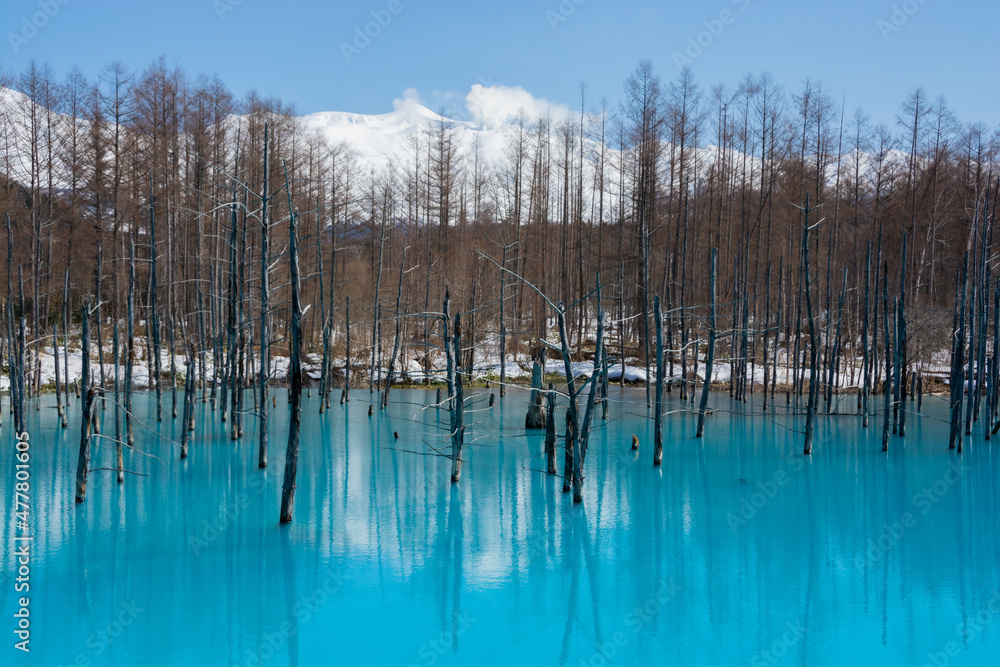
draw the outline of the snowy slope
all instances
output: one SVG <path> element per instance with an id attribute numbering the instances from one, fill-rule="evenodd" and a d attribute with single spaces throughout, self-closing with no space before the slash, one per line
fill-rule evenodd
<path id="1" fill-rule="evenodd" d="M 359 174 L 377 173 L 388 167 L 399 169 L 413 162 L 416 145 L 423 153 L 421 161 L 426 164 L 428 148 L 436 130 L 442 125 L 452 128 L 459 160 L 466 171 L 472 171 L 477 150 L 480 168 L 486 171 L 503 168 L 509 161 L 506 156 L 507 145 L 515 130 L 515 119 L 522 110 L 526 113 L 526 149 L 530 152 L 534 138 L 531 125 L 541 116 L 549 115 L 551 156 L 558 162 L 561 150 L 557 133 L 565 119 L 578 127 L 579 119 L 567 108 L 532 96 L 524 89 L 474 84 L 464 101 L 471 121 L 459 121 L 441 116 L 422 105 L 412 90 L 393 102 L 394 110 L 388 113 L 371 115 L 335 111 L 315 113 L 297 118 L 303 134 L 319 134 L 331 146 L 344 141 L 356 157 Z M 31 173 L 31 119 L 33 114 L 42 131 L 35 138 L 41 145 L 38 153 L 41 164 L 35 167 L 36 177 L 44 187 L 49 181 L 44 165 L 47 150 L 44 133 L 47 111 L 16 90 L 0 87 L 0 171 L 23 183 L 29 182 Z M 720 159 L 720 149 L 709 144 L 695 150 L 698 171 L 703 174 Z M 59 136 L 74 122 L 67 115 L 51 114 L 55 148 L 60 142 Z M 734 169 L 744 169 L 743 155 L 730 149 L 725 158 Z M 757 172 L 753 182 L 759 182 L 760 159 L 749 155 L 745 163 L 748 173 Z M 57 168 L 52 175 L 53 187 L 58 190 L 66 188 L 65 170 Z M 859 162 L 862 174 L 874 170 L 875 158 L 862 152 Z M 589 158 L 585 163 L 584 185 L 589 189 L 593 183 L 593 161 Z M 906 164 L 907 154 L 893 150 L 887 158 L 894 165 Z M 613 145 L 608 145 L 607 156 L 609 168 L 613 170 L 619 159 Z M 664 147 L 663 180 L 668 183 L 670 146 Z M 854 156 L 847 152 L 841 161 L 846 172 L 853 172 Z M 594 156 L 599 146 L 588 137 L 585 141 L 588 155 Z M 831 157 L 827 167 L 828 176 L 833 183 L 836 158 Z M 89 127 L 85 120 L 76 120 L 77 125 L 84 133 Z M 614 175 L 608 179 L 609 187 L 617 187 Z M 585 197 L 591 201 L 596 193 L 587 191 Z M 238 124 L 242 117 L 234 116 L 229 121 Z M 607 192 L 613 199 L 618 193 Z"/>
<path id="2" fill-rule="evenodd" d="M 331 146 L 344 141 L 357 156 L 361 165 L 377 171 L 392 164 L 400 166 L 413 160 L 414 142 L 418 140 L 422 151 L 426 152 L 430 137 L 442 125 L 453 130 L 460 154 L 469 155 L 478 139 L 481 155 L 488 164 L 501 158 L 503 151 L 503 129 L 482 129 L 470 121 L 456 121 L 437 114 L 413 100 L 396 100 L 394 111 L 376 116 L 342 112 L 321 112 L 300 117 L 301 127 L 307 132 L 319 133 Z"/>

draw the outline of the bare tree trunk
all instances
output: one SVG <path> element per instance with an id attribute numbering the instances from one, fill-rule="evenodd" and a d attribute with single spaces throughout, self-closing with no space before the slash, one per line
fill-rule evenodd
<path id="1" fill-rule="evenodd" d="M 454 337 L 449 333 L 450 305 L 450 294 L 446 288 L 442 318 L 443 336 L 446 358 L 446 381 L 448 392 L 449 422 L 450 427 L 449 434 L 452 444 L 452 482 L 456 483 L 460 480 L 461 468 L 461 453 L 464 442 L 464 409 L 460 361 L 461 329 L 460 314 L 456 313 Z"/>
<path id="2" fill-rule="evenodd" d="M 454 484 L 460 481 L 465 429 L 464 416 L 464 406 L 463 377 L 460 366 L 461 352 L 461 313 L 456 313 L 454 320 L 454 339 L 452 347 L 454 378 L 454 395 L 453 408 L 455 412 L 454 429 L 452 435 L 452 467 L 451 480 Z"/>
<path id="3" fill-rule="evenodd" d="M 151 324 L 152 330 L 152 346 L 153 366 L 155 378 L 151 378 L 151 382 L 155 380 L 157 408 L 157 421 L 162 422 L 162 376 L 160 348 L 159 316 L 157 308 L 157 278 L 156 269 L 157 265 L 156 236 L 152 175 L 150 173 L 149 182 L 149 209 L 150 231 L 150 283 L 149 288 L 150 292 L 149 315 L 147 327 Z"/>
<path id="4" fill-rule="evenodd" d="M 556 395 L 553 384 L 549 383 L 546 398 L 547 403 L 545 429 L 545 450 L 547 465 L 547 473 L 551 475 L 557 474 L 555 417 Z"/>
<path id="5" fill-rule="evenodd" d="M 186 371 L 184 401 L 182 420 L 181 449 L 180 456 L 181 460 L 187 457 L 188 451 L 190 431 L 189 426 L 193 418 L 195 385 L 194 378 L 194 364 L 193 360 L 194 356 L 193 346 L 188 345 L 188 356 L 186 362 Z"/>
<path id="6" fill-rule="evenodd" d="M 597 392 L 603 373 L 602 355 L 604 334 L 604 312 L 599 310 L 597 318 L 597 333 L 595 351 L 594 365 L 590 381 L 590 388 L 583 421 L 579 430 L 579 443 L 574 452 L 573 479 L 573 497 L 574 503 L 582 503 L 582 493 L 584 477 L 582 472 L 589 444 L 589 437 L 592 418 L 594 411 Z M 598 295 L 600 289 L 598 277 Z"/>
<path id="7" fill-rule="evenodd" d="M 846 291 L 846 286 L 848 275 L 848 268 L 845 266 L 843 274 L 842 288 L 839 299 L 838 314 L 838 318 L 832 347 L 829 347 L 828 374 L 827 413 L 834 413 L 833 402 L 834 386 L 837 378 L 838 360 L 840 351 L 844 304 Z"/>
<path id="8" fill-rule="evenodd" d="M 350 306 L 350 298 L 348 295 L 345 299 L 346 338 L 346 346 L 344 376 L 344 384 L 341 404 L 349 400 L 351 369 L 351 351 Z"/>
<path id="9" fill-rule="evenodd" d="M 500 283 L 499 344 L 500 366 L 500 395 L 502 399 L 506 393 L 506 378 L 507 340 L 505 309 L 505 302 L 506 272 L 500 271 Z M 506 268 L 508 246 L 505 244 L 503 248 L 502 268 Z"/>
<path id="10" fill-rule="evenodd" d="M 387 407 L 389 394 L 391 386 L 394 380 L 395 366 L 400 347 L 402 314 L 401 307 L 401 301 L 406 253 L 406 242 L 405 239 L 402 251 L 399 268 L 396 304 L 394 316 L 395 328 L 394 342 L 392 352 L 390 358 L 386 383 L 382 396 L 381 407 L 383 408 Z"/>
<path id="11" fill-rule="evenodd" d="M 871 392 L 871 377 L 869 341 L 869 330 L 870 296 L 869 292 L 871 280 L 871 242 L 867 243 L 866 250 L 863 311 L 862 316 L 862 337 L 861 341 L 863 358 L 863 373 L 861 393 L 862 427 L 867 428 L 869 423 L 869 400 Z"/>
<path id="12" fill-rule="evenodd" d="M 82 390 L 85 398 L 82 407 L 83 418 L 81 428 L 81 437 L 76 478 L 76 502 L 81 503 L 85 501 L 91 448 L 91 438 L 93 433 L 94 416 L 96 405 L 94 389 L 91 385 L 90 375 L 89 334 L 89 302 L 85 302 L 82 311 Z"/>
<path id="13" fill-rule="evenodd" d="M 130 233 L 129 238 L 129 271 L 127 305 L 127 329 L 124 389 L 124 408 L 127 444 L 130 448 L 134 446 L 134 437 L 132 420 L 132 381 L 135 352 L 134 347 L 134 299 L 135 277 L 135 249 L 134 240 Z"/>
<path id="14" fill-rule="evenodd" d="M 122 484 L 124 479 L 123 464 L 123 453 L 121 427 L 121 411 L 119 374 L 120 362 L 119 341 L 120 337 L 117 319 L 113 324 L 113 348 L 112 352 L 113 356 L 114 374 L 114 411 L 115 427 L 114 432 L 116 451 L 117 483 Z"/>
<path id="15" fill-rule="evenodd" d="M 269 253 L 268 248 L 269 234 L 268 205 L 270 196 L 268 179 L 269 165 L 269 125 L 265 121 L 264 130 L 263 169 L 263 182 L 261 194 L 261 277 L 260 336 L 259 347 L 260 351 L 259 388 L 260 399 L 258 407 L 259 421 L 258 468 L 265 468 L 267 463 L 269 406 L 267 402 L 268 394 L 268 381 L 270 373 L 269 288 Z M 286 187 L 290 188 L 286 166 L 285 175 Z M 289 207 L 291 217 L 291 194 L 289 189 Z M 286 513 L 282 509 L 282 522 Z"/>
<path id="16" fill-rule="evenodd" d="M 290 386 L 289 390 L 290 406 L 289 431 L 282 491 L 280 523 L 291 523 L 296 484 L 297 462 L 299 450 L 299 437 L 301 413 L 302 375 L 301 359 L 302 355 L 301 308 L 299 291 L 300 287 L 295 213 L 290 211 L 289 228 L 289 241 L 291 293 L 291 357 L 289 363 Z"/>
<path id="17" fill-rule="evenodd" d="M 664 378 L 664 372 L 662 318 L 659 295 L 655 295 L 654 300 L 654 310 L 656 341 L 656 363 L 655 408 L 654 423 L 655 421 L 653 464 L 655 466 L 661 465 L 663 448 L 662 441 L 663 382 Z"/>
<path id="18" fill-rule="evenodd" d="M 58 325 L 53 325 L 52 339 L 55 375 L 54 379 L 57 408 L 57 415 L 60 419 L 62 428 L 66 427 L 66 421 L 65 414 L 63 409 L 62 400 L 60 389 L 60 363 L 59 359 L 60 355 L 58 347 Z"/>
<path id="19" fill-rule="evenodd" d="M 808 193 L 806 196 L 803 238 L 803 255 L 805 299 L 810 339 L 810 376 L 805 431 L 804 455 L 811 455 L 815 414 L 818 401 L 819 378 L 818 359 L 818 343 L 812 306 L 811 289 L 811 282 L 809 268 L 809 216 L 810 210 Z"/>
<path id="20" fill-rule="evenodd" d="M 704 424 L 712 378 L 717 332 L 716 309 L 716 285 L 717 263 L 717 249 L 713 248 L 711 252 L 710 283 L 710 324 L 708 349 L 705 369 L 705 373 L 700 404 L 696 437 L 702 437 L 704 432 Z"/>
<path id="21" fill-rule="evenodd" d="M 768 364 L 769 358 L 768 349 L 771 309 L 771 281 L 772 265 L 770 261 L 767 263 L 766 276 L 766 287 L 765 310 L 763 333 L 763 353 L 762 357 L 763 363 L 763 400 L 762 411 L 767 412 L 767 407 L 769 384 L 769 369 Z M 775 338 L 775 346 L 777 346 L 777 335 Z M 751 382 L 755 381 L 752 377 Z"/>
<path id="22" fill-rule="evenodd" d="M 953 328 L 951 383 L 951 419 L 949 449 L 957 449 L 962 452 L 962 443 L 963 437 L 961 425 L 962 416 L 963 394 L 965 385 L 964 367 L 965 311 L 968 271 L 968 253 L 966 253 L 961 273 L 961 280 L 956 282 L 955 314 Z"/>
<path id="23" fill-rule="evenodd" d="M 388 201 L 383 205 L 378 258 L 378 263 L 374 299 L 374 314 L 372 326 L 371 349 L 371 360 L 369 376 L 369 388 L 370 394 L 374 393 L 376 386 L 376 366 L 381 362 L 381 358 L 378 354 L 380 340 L 379 336 L 380 330 L 380 321 L 381 317 L 379 299 L 382 272 L 383 256 L 386 235 L 387 209 Z M 373 405 L 370 401 L 370 410 Z"/>
<path id="24" fill-rule="evenodd" d="M 884 408 L 882 442 L 882 451 L 888 451 L 889 435 L 891 419 L 892 374 L 889 367 L 892 356 L 892 349 L 891 332 L 889 320 L 889 312 L 887 280 L 883 280 L 883 324 L 885 343 L 886 378 L 883 386 L 884 398 Z M 887 263 L 882 269 L 887 276 Z"/>
<path id="25" fill-rule="evenodd" d="M 102 301 L 103 261 L 103 246 L 100 235 L 98 236 L 97 247 L 95 293 L 96 318 L 95 325 L 97 340 L 100 381 L 102 389 L 102 398 L 105 380 L 104 357 L 102 331 L 103 306 Z M 66 381 L 67 393 L 69 384 L 68 353 L 68 328 L 70 320 L 68 298 L 64 304 L 64 335 L 66 339 Z M 64 293 L 68 294 L 69 272 L 67 267 L 65 279 Z M 118 363 L 117 357 L 115 363 Z"/>

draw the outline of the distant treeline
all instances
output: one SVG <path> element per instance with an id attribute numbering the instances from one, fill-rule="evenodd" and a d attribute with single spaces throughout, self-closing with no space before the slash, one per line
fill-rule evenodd
<path id="1" fill-rule="evenodd" d="M 525 281 L 568 306 L 588 295 L 600 273 L 610 353 L 648 365 L 654 295 L 662 300 L 664 339 L 672 361 L 707 338 L 711 248 L 718 249 L 717 296 L 721 357 L 758 363 L 804 336 L 802 211 L 807 195 L 819 225 L 809 236 L 813 303 L 825 367 L 841 356 L 861 357 L 862 322 L 871 321 L 869 345 L 877 356 L 881 344 L 879 304 L 884 285 L 906 301 L 908 365 L 928 362 L 932 353 L 952 348 L 951 327 L 964 256 L 985 257 L 987 269 L 966 281 L 981 294 L 992 294 L 991 266 L 1000 133 L 956 118 L 943 98 L 932 99 L 920 88 L 901 102 L 894 126 L 873 125 L 861 110 L 850 112 L 819 82 L 807 81 L 796 91 L 785 90 L 768 75 L 748 76 L 735 87 L 700 87 L 688 69 L 666 82 L 644 61 L 628 76 L 620 102 L 580 100 L 580 110 L 559 118 L 518 116 L 506 127 L 502 155 L 486 155 L 480 145 L 459 142 L 455 125 L 442 119 L 410 138 L 409 160 L 373 172 L 344 142 L 333 145 L 302 127 L 286 102 L 252 94 L 238 101 L 219 79 L 189 75 L 159 59 L 141 72 L 112 63 L 92 82 L 76 69 L 57 81 L 48 65 L 33 64 L 21 73 L 0 73 L 0 220 L 9 213 L 8 288 L 1 294 L 27 323 L 29 344 L 45 350 L 66 314 L 77 321 L 85 298 L 99 315 L 91 338 L 109 346 L 110 323 L 126 319 L 131 255 L 134 251 L 135 345 L 155 350 L 154 334 L 183 355 L 188 344 L 218 355 L 231 343 L 254 348 L 262 302 L 271 325 L 271 356 L 287 354 L 290 293 L 287 226 L 290 206 L 297 212 L 306 351 L 326 346 L 339 359 L 346 353 L 347 298 L 351 298 L 351 355 L 365 366 L 374 352 L 388 360 L 400 318 L 403 360 L 424 360 L 434 345 L 434 323 L 419 315 L 438 310 L 448 288 L 453 309 L 463 311 L 465 366 L 500 354 L 501 329 L 508 338 L 505 351 L 523 353 L 552 327 L 552 312 Z M 594 333 L 595 307 L 589 299 L 567 322 L 570 340 L 580 350 Z M 272 232 L 269 253 L 261 253 L 264 226 Z M 243 335 L 228 339 L 232 322 Z M 266 121 L 270 156 L 264 160 Z M 261 298 L 266 274 L 270 298 Z"/>

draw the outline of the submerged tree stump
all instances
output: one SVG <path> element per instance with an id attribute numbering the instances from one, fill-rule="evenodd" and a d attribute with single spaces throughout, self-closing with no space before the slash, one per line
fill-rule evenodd
<path id="1" fill-rule="evenodd" d="M 542 385 L 546 355 L 545 347 L 539 347 L 532 350 L 532 370 L 531 391 L 528 409 L 525 419 L 525 429 L 545 429 L 547 411 L 543 402 Z"/>

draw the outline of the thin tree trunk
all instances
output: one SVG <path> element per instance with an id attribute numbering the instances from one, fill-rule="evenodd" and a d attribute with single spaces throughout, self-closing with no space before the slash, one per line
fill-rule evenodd
<path id="1" fill-rule="evenodd" d="M 127 329 L 124 389 L 124 407 L 127 444 L 130 448 L 134 446 L 134 439 L 132 413 L 132 383 L 134 359 L 135 355 L 134 346 L 134 299 L 135 277 L 135 247 L 134 240 L 130 233 L 129 238 L 129 272 L 127 302 Z"/>
<path id="2" fill-rule="evenodd" d="M 91 438 L 93 431 L 94 414 L 96 405 L 93 388 L 90 381 L 89 328 L 89 302 L 84 302 L 82 313 L 82 391 L 85 398 L 82 407 L 81 437 L 76 479 L 76 503 L 83 503 L 86 496 L 88 473 L 91 450 Z"/>
<path id="3" fill-rule="evenodd" d="M 461 313 L 456 313 L 454 320 L 454 337 L 452 347 L 454 378 L 454 394 L 453 409 L 455 414 L 454 427 L 452 434 L 452 467 L 451 480 L 453 484 L 460 481 L 465 430 L 464 415 L 464 408 L 463 377 L 460 364 L 461 356 Z"/>
<path id="4" fill-rule="evenodd" d="M 157 276 L 156 231 L 154 207 L 152 175 L 149 176 L 149 209 L 150 231 L 150 286 L 149 321 L 152 327 L 152 349 L 154 377 L 150 380 L 155 381 L 157 409 L 157 422 L 162 422 L 162 376 L 160 346 L 159 317 L 157 307 Z"/>
<path id="5" fill-rule="evenodd" d="M 656 344 L 656 374 L 654 416 L 655 429 L 654 440 L 653 465 L 657 466 L 661 465 L 663 448 L 662 441 L 663 380 L 664 376 L 662 317 L 659 295 L 654 295 L 654 309 Z"/>
<path id="6" fill-rule="evenodd" d="M 716 285 L 717 263 L 717 251 L 714 247 L 711 252 L 710 275 L 710 321 L 709 340 L 704 379 L 700 404 L 696 437 L 702 437 L 704 432 L 704 424 L 712 378 L 717 333 L 716 310 Z"/>
<path id="7" fill-rule="evenodd" d="M 863 373 L 861 393 L 862 427 L 867 428 L 869 423 L 869 399 L 871 391 L 871 376 L 869 342 L 870 285 L 871 259 L 871 245 L 869 241 L 866 246 L 866 252 L 864 286 L 864 291 L 862 335 Z"/>
<path id="8" fill-rule="evenodd" d="M 261 194 L 261 271 L 260 342 L 259 392 L 260 396 L 258 408 L 259 419 L 258 468 L 267 467 L 268 429 L 269 407 L 267 402 L 268 394 L 268 382 L 270 371 L 269 288 L 269 223 L 268 219 L 269 187 L 268 179 L 269 165 L 269 125 L 265 121 L 264 130 L 263 171 L 263 182 Z M 282 522 L 285 522 L 284 498 L 283 494 L 282 507 Z M 286 167 L 285 173 L 286 187 L 290 188 Z M 289 188 L 289 207 L 291 217 L 291 193 Z M 294 230 L 294 220 L 289 223 Z M 289 508 L 288 522 L 291 517 Z M 288 468 L 286 462 L 286 478 Z"/>
<path id="9" fill-rule="evenodd" d="M 187 458 L 189 445 L 190 433 L 189 425 L 193 419 L 194 397 L 195 387 L 194 376 L 193 347 L 189 345 L 188 356 L 186 363 L 186 371 L 184 401 L 182 420 L 181 446 L 180 459 Z"/>
<path id="10" fill-rule="evenodd" d="M 114 374 L 114 411 L 115 427 L 114 432 L 116 451 L 117 483 L 122 484 L 124 479 L 123 464 L 123 447 L 121 429 L 121 413 L 119 372 L 120 362 L 119 339 L 120 341 L 119 329 L 117 319 L 113 324 L 113 348 L 112 352 L 113 356 Z"/>
<path id="11" fill-rule="evenodd" d="M 589 437 L 598 389 L 603 371 L 602 353 L 603 347 L 605 314 L 599 308 L 597 319 L 597 333 L 593 371 L 590 380 L 590 388 L 583 420 L 579 430 L 579 442 L 574 452 L 573 479 L 573 497 L 574 503 L 581 503 L 584 477 L 583 470 L 589 444 Z M 600 291 L 600 285 L 598 276 L 598 296 Z"/>
<path id="12" fill-rule="evenodd" d="M 351 369 L 351 339 L 350 316 L 350 296 L 345 296 L 346 337 L 344 379 L 344 384 L 342 398 L 342 403 L 349 401 Z"/>
<path id="13" fill-rule="evenodd" d="M 297 462 L 299 450 L 299 437 L 301 414 L 302 372 L 301 361 L 302 355 L 301 308 L 299 291 L 300 287 L 296 226 L 296 214 L 290 211 L 289 228 L 290 278 L 291 282 L 291 357 L 289 363 L 290 386 L 289 390 L 290 406 L 289 431 L 282 491 L 280 523 L 291 523 L 296 484 Z"/>
<path id="14" fill-rule="evenodd" d="M 818 400 L 819 377 L 818 372 L 818 344 L 812 305 L 809 260 L 809 197 L 807 193 L 806 197 L 803 244 L 804 288 L 810 339 L 810 370 L 809 391 L 805 429 L 804 455 L 811 455 L 815 414 Z"/>
<path id="15" fill-rule="evenodd" d="M 547 465 L 547 473 L 553 475 L 557 474 L 556 442 L 555 419 L 556 394 L 553 384 L 549 383 L 546 398 L 547 404 L 545 426 L 545 450 Z"/>

